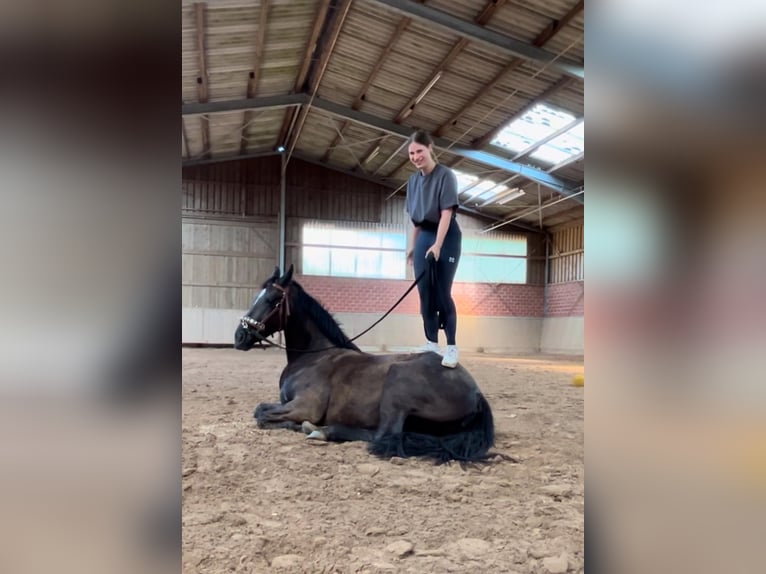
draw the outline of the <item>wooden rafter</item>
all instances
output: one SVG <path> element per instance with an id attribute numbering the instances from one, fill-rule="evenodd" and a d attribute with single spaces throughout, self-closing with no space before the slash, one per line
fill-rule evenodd
<path id="1" fill-rule="evenodd" d="M 196 42 L 198 61 L 198 70 L 197 83 L 198 99 L 199 103 L 207 103 L 209 99 L 208 78 L 206 63 L 205 30 L 205 21 L 206 3 L 195 3 Z M 203 158 L 209 158 L 211 152 L 209 119 L 207 115 L 200 116 L 203 150 L 201 154 Z"/>
<path id="2" fill-rule="evenodd" d="M 328 64 L 351 4 L 351 0 L 339 0 L 334 17 L 329 26 L 329 30 L 317 48 L 319 55 L 319 60 L 309 73 L 309 90 L 313 98 L 318 89 Z M 288 151 L 288 159 L 297 142 L 310 109 L 310 104 L 301 107 L 298 118 L 287 137 L 288 141 L 285 147 Z"/>
<path id="3" fill-rule="evenodd" d="M 377 60 L 373 69 L 367 78 L 364 84 L 358 93 L 352 105 L 353 109 L 357 110 L 361 109 L 362 104 L 366 97 L 366 93 L 377 75 L 386 59 L 400 38 L 411 22 L 411 18 L 402 18 L 397 26 L 396 30 L 389 40 L 385 48 Z M 347 120 L 344 122 L 334 140 L 325 152 L 320 161 L 327 162 L 332 152 L 339 144 L 343 137 L 345 131 L 351 122 Z"/>
<path id="4" fill-rule="evenodd" d="M 536 47 L 541 47 L 545 44 L 559 32 L 576 16 L 584 9 L 584 0 L 580 0 L 566 15 L 559 20 L 553 20 L 544 31 L 540 33 L 533 43 Z"/>
<path id="5" fill-rule="evenodd" d="M 323 155 L 320 159 L 320 162 L 325 163 L 329 160 L 331 154 L 340 144 L 343 139 L 343 134 L 350 124 L 350 120 L 345 120 L 338 131 L 338 132 L 330 145 L 325 151 Z"/>
<path id="6" fill-rule="evenodd" d="M 468 110 L 489 93 L 511 72 L 526 61 L 520 58 L 515 58 L 502 70 L 472 98 L 455 114 L 444 124 L 435 131 L 435 135 L 439 136 L 443 136 L 449 128 L 455 125 L 465 114 Z M 584 9 L 584 0 L 580 0 L 566 15 L 559 20 L 553 20 L 535 39 L 532 44 L 538 48 L 542 47 L 549 41 L 566 25 Z M 491 141 L 491 137 L 486 141 Z"/>
<path id="7" fill-rule="evenodd" d="M 407 140 L 403 140 L 397 149 L 395 150 L 387 157 L 385 161 L 378 165 L 378 166 L 373 173 L 373 175 L 377 175 L 390 161 L 402 151 L 407 144 Z"/>
<path id="8" fill-rule="evenodd" d="M 296 79 L 294 90 L 296 92 L 304 91 L 304 87 L 311 65 L 314 56 L 317 51 L 317 43 L 321 32 L 327 18 L 331 0 L 323 0 L 320 5 L 313 25 L 312 30 L 301 67 Z"/>
<path id="9" fill-rule="evenodd" d="M 424 81 L 416 93 L 398 113 L 393 121 L 400 124 L 413 111 L 419 97 L 431 85 L 437 80 L 459 55 L 465 48 L 469 44 L 469 40 L 463 38 L 456 43 L 445 57 L 431 74 L 426 81 Z M 496 11 L 504 5 L 506 0 L 491 0 L 483 9 L 481 13 L 474 19 L 475 23 L 483 26 L 487 24 Z"/>
<path id="10" fill-rule="evenodd" d="M 378 153 L 380 148 L 390 137 L 389 135 L 383 135 L 381 138 L 370 145 L 361 157 L 358 165 L 354 167 L 353 171 L 360 169 L 364 170 L 364 166 L 369 160 L 373 153 Z"/>
<path id="11" fill-rule="evenodd" d="M 392 170 L 387 174 L 386 178 L 391 178 L 409 163 L 409 159 L 405 159 L 400 163 Z"/>
<path id="12" fill-rule="evenodd" d="M 181 119 L 182 137 L 186 159 L 189 160 L 191 159 L 191 152 L 190 152 L 188 136 L 186 128 L 185 121 L 184 117 L 182 115 Z"/>
<path id="13" fill-rule="evenodd" d="M 393 120 L 394 123 L 402 123 L 413 112 L 414 108 L 425 93 L 440 77 L 465 48 L 470 42 L 466 39 L 460 39 L 421 85 L 417 91 L 399 111 Z M 488 22 L 498 9 L 502 7 L 506 2 L 506 0 L 490 0 L 476 17 L 473 22 L 483 26 Z M 370 154 L 374 152 L 377 147 L 371 146 L 359 162 L 363 165 L 368 161 Z"/>
<path id="14" fill-rule="evenodd" d="M 253 66 L 248 76 L 246 95 L 247 99 L 254 98 L 257 94 L 257 90 L 262 66 L 268 17 L 269 5 L 269 0 L 262 0 L 256 35 L 256 39 L 253 57 Z M 247 133 L 249 125 L 253 118 L 253 114 L 250 110 L 246 110 L 243 115 L 243 122 L 241 130 L 240 145 L 240 155 L 244 155 L 247 153 L 248 143 Z"/>
<path id="15" fill-rule="evenodd" d="M 426 90 L 436 82 L 444 72 L 447 67 L 451 64 L 469 43 L 467 39 L 461 39 L 452 47 L 450 51 L 440 63 L 437 67 L 420 86 L 417 91 L 400 110 L 395 117 L 393 121 L 396 123 L 401 123 L 413 112 L 416 105 L 426 92 Z"/>
<path id="16" fill-rule="evenodd" d="M 450 163 L 449 167 L 453 168 L 453 169 L 460 165 L 464 160 L 465 162 L 465 158 L 461 157 L 457 157 L 453 159 L 454 160 Z"/>
<path id="17" fill-rule="evenodd" d="M 313 57 L 317 47 L 318 38 L 326 20 L 331 0 L 322 0 L 317 9 L 311 34 L 307 43 L 300 70 L 299 69 L 293 89 L 294 93 L 298 93 L 304 91 L 304 86 L 311 64 Z M 288 107 L 285 111 L 282 125 L 277 140 L 277 145 L 285 146 L 287 137 L 296 120 L 297 107 Z"/>

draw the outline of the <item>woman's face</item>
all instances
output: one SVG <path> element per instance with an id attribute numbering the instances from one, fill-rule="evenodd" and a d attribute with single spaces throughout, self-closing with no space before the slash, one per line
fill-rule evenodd
<path id="1" fill-rule="evenodd" d="M 427 146 L 414 142 L 409 145 L 408 151 L 410 160 L 418 169 L 422 169 L 430 165 L 431 159 L 431 146 Z"/>

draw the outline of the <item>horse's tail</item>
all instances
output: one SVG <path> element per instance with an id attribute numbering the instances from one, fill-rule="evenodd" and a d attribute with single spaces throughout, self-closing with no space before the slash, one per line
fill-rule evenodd
<path id="1" fill-rule="evenodd" d="M 479 392 L 477 411 L 463 422 L 459 431 L 444 435 L 405 431 L 401 433 L 386 435 L 371 442 L 368 447 L 371 453 L 383 459 L 393 456 L 406 457 L 427 457 L 435 459 L 439 464 L 453 460 L 463 462 L 480 462 L 488 459 L 490 450 L 494 445 L 494 422 L 491 408 L 485 397 Z"/>

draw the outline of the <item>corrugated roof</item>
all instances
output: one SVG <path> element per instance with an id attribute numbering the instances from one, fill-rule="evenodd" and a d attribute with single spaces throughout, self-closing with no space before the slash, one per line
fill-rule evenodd
<path id="1" fill-rule="evenodd" d="M 583 63 L 584 14 L 576 0 L 512 0 L 498 3 L 484 28 L 552 55 L 554 63 L 515 57 L 504 47 L 465 36 L 459 31 L 398 12 L 375 0 L 352 0 L 336 38 L 332 34 L 335 20 L 342 12 L 345 0 L 212 0 L 204 4 L 204 28 L 198 31 L 195 2 L 182 0 L 182 96 L 184 104 L 200 103 L 200 60 L 206 67 L 208 103 L 230 102 L 234 111 L 212 110 L 204 116 L 188 114 L 184 116 L 188 160 L 266 154 L 298 137 L 293 152 L 335 168 L 374 178 L 394 188 L 403 185 L 414 168 L 406 162 L 405 135 L 418 127 L 439 133 L 452 150 L 439 149 L 440 160 L 461 170 L 503 181 L 516 173 L 463 156 L 461 149 L 470 149 L 476 141 L 500 128 L 566 77 L 558 62 Z M 487 205 L 476 208 L 493 217 L 505 218 L 538 204 L 537 181 L 544 181 L 550 166 L 525 156 L 522 162 L 536 172 L 514 179 L 509 186 L 522 186 L 527 194 L 504 205 Z M 255 98 L 285 96 L 294 93 L 301 70 L 306 71 L 305 82 L 296 91 L 305 93 L 304 106 L 310 102 L 312 83 L 321 77 L 316 93 L 318 98 L 303 122 L 288 122 L 302 106 L 284 106 L 254 109 L 246 99 L 250 80 Z M 475 19 L 491 4 L 491 0 L 427 0 L 423 8 L 447 13 L 481 30 Z M 581 118 L 584 112 L 583 80 L 575 78 L 544 100 Z M 580 205 L 568 199 L 543 211 L 545 225 L 556 225 L 583 211 Z M 584 178 L 583 158 L 552 173 L 569 190 L 581 189 Z M 568 22 L 549 39 L 541 35 L 555 22 L 567 18 Z M 363 124 L 353 117 L 355 102 L 362 96 L 355 107 L 366 116 Z M 441 68 L 442 73 L 425 94 L 421 91 Z M 321 101 L 339 105 L 331 113 L 320 108 Z M 263 33 L 263 54 L 255 54 L 259 33 Z M 543 184 L 543 197 L 562 195 Z M 538 214 L 520 219 L 536 227 Z M 257 61 L 260 65 L 258 78 L 249 79 Z M 318 32 L 315 46 L 309 46 L 314 30 Z M 264 1 L 267 7 L 265 22 L 261 22 Z M 411 110 L 406 109 L 417 96 L 421 96 Z M 204 55 L 197 49 L 202 37 Z M 453 60 L 441 66 L 448 53 Z"/>

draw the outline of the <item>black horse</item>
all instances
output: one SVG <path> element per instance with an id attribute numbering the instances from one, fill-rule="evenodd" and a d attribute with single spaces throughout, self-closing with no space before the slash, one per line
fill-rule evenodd
<path id="1" fill-rule="evenodd" d="M 260 428 L 286 428 L 306 432 L 308 438 L 335 441 L 363 440 L 369 442 L 369 452 L 381 457 L 429 457 L 441 463 L 449 461 L 474 462 L 486 460 L 494 443 L 494 426 L 491 408 L 472 377 L 464 367 L 448 369 L 441 366 L 441 357 L 435 353 L 376 355 L 364 353 L 347 338 L 331 315 L 293 279 L 293 266 L 281 278 L 279 268 L 263 285 L 248 311 L 241 319 L 235 335 L 235 348 L 248 351 L 258 342 L 280 330 L 285 332 L 287 364 L 280 377 L 280 403 L 260 403 L 254 413 Z"/>

